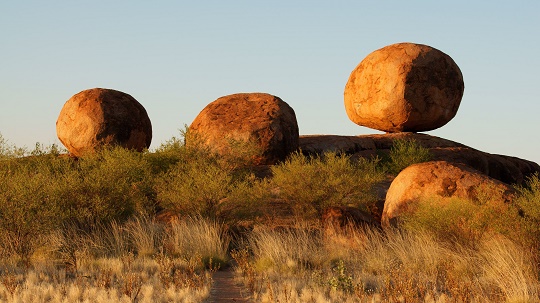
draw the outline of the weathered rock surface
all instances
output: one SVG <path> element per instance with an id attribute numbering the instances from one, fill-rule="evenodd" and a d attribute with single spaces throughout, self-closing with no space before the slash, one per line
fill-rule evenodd
<path id="1" fill-rule="evenodd" d="M 278 97 L 263 93 L 240 93 L 219 98 L 205 107 L 195 119 L 189 128 L 190 136 L 218 153 L 228 153 L 232 151 L 230 142 L 254 143 L 260 150 L 261 156 L 254 160 L 255 164 L 273 164 L 284 159 L 293 151 L 297 150 L 299 135 L 297 120 L 293 109 L 285 102 Z M 195 144 L 188 139 L 187 144 Z"/>
<path id="2" fill-rule="evenodd" d="M 521 183 L 529 176 L 537 172 L 540 173 L 540 166 L 534 162 L 514 157 L 486 153 L 453 141 L 425 134 L 407 133 L 352 136 L 319 135 L 300 136 L 300 149 L 307 154 L 321 154 L 328 151 L 342 152 L 359 157 L 368 157 L 387 154 L 392 147 L 393 141 L 397 139 L 414 140 L 424 147 L 429 149 L 433 160 L 465 164 L 488 176 L 508 184 Z"/>
<path id="3" fill-rule="evenodd" d="M 463 76 L 457 64 L 446 54 L 430 46 L 411 43 L 399 43 L 384 47 L 371 53 L 353 70 L 346 85 L 344 94 L 345 108 L 350 119 L 356 124 L 387 132 L 416 132 L 433 130 L 446 124 L 456 115 L 464 90 Z"/>
<path id="4" fill-rule="evenodd" d="M 116 90 L 100 88 L 95 88 L 82 91 L 70 98 L 64 105 L 59 115 L 56 125 L 57 135 L 59 139 L 72 155 L 79 156 L 96 150 L 105 146 L 116 145 L 135 150 L 142 151 L 150 146 L 152 137 L 152 129 L 151 122 L 144 107 L 130 95 Z"/>
<path id="5" fill-rule="evenodd" d="M 451 163 L 444 161 L 433 161 L 412 165 L 401 171 L 391 184 L 387 194 L 381 221 L 382 226 L 387 226 L 394 225 L 397 221 L 399 216 L 410 210 L 410 206 L 421 199 L 437 198 L 438 201 L 451 198 L 459 198 L 473 200 L 478 200 L 478 195 L 484 195 L 492 201 L 506 203 L 511 202 L 514 191 L 511 187 L 499 181 L 489 177 L 463 164 L 457 163 Z"/>

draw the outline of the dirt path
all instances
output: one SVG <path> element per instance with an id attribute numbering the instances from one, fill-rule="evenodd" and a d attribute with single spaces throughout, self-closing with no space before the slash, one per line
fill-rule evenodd
<path id="1" fill-rule="evenodd" d="M 210 298 L 205 302 L 209 303 L 232 302 L 251 302 L 248 295 L 247 291 L 241 285 L 236 283 L 234 277 L 234 272 L 230 267 L 229 269 L 218 271 L 213 275 L 213 283 L 212 287 L 210 291 Z"/>

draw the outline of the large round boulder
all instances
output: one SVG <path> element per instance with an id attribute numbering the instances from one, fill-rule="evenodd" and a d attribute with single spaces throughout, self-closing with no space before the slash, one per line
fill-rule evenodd
<path id="1" fill-rule="evenodd" d="M 383 226 L 396 225 L 399 216 L 409 211 L 411 206 L 423 199 L 435 198 L 439 201 L 452 198 L 459 198 L 472 200 L 487 199 L 497 202 L 510 203 L 514 193 L 514 189 L 504 183 L 489 177 L 461 163 L 452 163 L 444 161 L 431 161 L 412 165 L 401 171 L 398 175 L 392 182 L 387 192 L 381 222 Z"/>
<path id="2" fill-rule="evenodd" d="M 299 138 L 299 130 L 294 110 L 280 98 L 266 93 L 240 93 L 222 97 L 209 104 L 202 110 L 189 127 L 189 134 L 186 144 L 190 146 L 196 143 L 201 144 L 220 154 L 235 153 L 234 146 L 241 146 L 256 147 L 257 155 L 253 160 L 253 164 L 273 164 L 284 159 L 293 151 L 298 150 Z"/>
<path id="3" fill-rule="evenodd" d="M 80 156 L 84 154 L 93 152 L 105 146 L 119 146 L 140 151 L 150 147 L 152 136 L 152 129 L 151 122 L 144 107 L 130 95 L 116 90 L 100 88 L 94 88 L 79 92 L 70 98 L 63 106 L 56 123 L 57 137 L 73 156 Z"/>
<path id="4" fill-rule="evenodd" d="M 456 63 L 446 54 L 430 46 L 411 43 L 399 43 L 384 47 L 371 53 L 353 70 L 346 85 L 344 95 L 346 113 L 351 121 L 359 125 L 387 132 L 412 132 L 427 131 L 439 128 L 449 122 L 456 114 L 464 92 L 464 84 L 462 74 Z"/>

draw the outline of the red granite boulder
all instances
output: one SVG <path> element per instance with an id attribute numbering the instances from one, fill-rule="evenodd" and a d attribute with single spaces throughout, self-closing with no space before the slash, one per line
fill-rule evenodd
<path id="1" fill-rule="evenodd" d="M 233 146 L 239 144 L 254 145 L 259 153 L 253 161 L 255 165 L 272 164 L 284 160 L 291 152 L 298 149 L 299 133 L 295 112 L 288 104 L 278 97 L 264 93 L 240 93 L 222 97 L 209 104 L 202 110 L 189 127 L 189 135 L 186 143 L 189 147 L 194 144 L 201 144 L 220 154 L 235 153 Z"/>
<path id="2" fill-rule="evenodd" d="M 130 95 L 116 90 L 100 88 L 95 88 L 82 91 L 69 99 L 64 105 L 59 115 L 56 125 L 57 135 L 59 139 L 72 155 L 77 157 L 87 153 L 93 152 L 105 146 L 119 146 L 140 151 L 146 149 L 150 146 L 152 137 L 152 129 L 151 122 L 144 107 Z"/>
<path id="3" fill-rule="evenodd" d="M 397 177 L 393 180 L 387 193 L 381 220 L 383 226 L 393 225 L 399 216 L 409 211 L 411 206 L 423 199 L 429 199 L 436 198 L 438 202 L 453 198 L 458 198 L 471 200 L 488 199 L 497 203 L 507 203 L 511 202 L 515 192 L 513 188 L 499 181 L 489 177 L 461 163 L 451 163 L 444 161 L 432 161 L 412 165 L 400 172 Z"/>
<path id="4" fill-rule="evenodd" d="M 348 116 L 355 124 L 387 132 L 416 132 L 434 130 L 448 123 L 456 114 L 464 92 L 464 85 L 462 73 L 456 63 L 446 54 L 430 46 L 411 43 L 399 43 L 384 47 L 371 53 L 353 70 L 346 85 L 344 94 L 345 108 Z"/>

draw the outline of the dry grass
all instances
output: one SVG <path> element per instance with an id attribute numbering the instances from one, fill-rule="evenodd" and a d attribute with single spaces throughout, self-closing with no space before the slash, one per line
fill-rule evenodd
<path id="1" fill-rule="evenodd" d="M 439 241 L 427 232 L 408 232 L 391 230 L 384 233 L 372 230 L 350 228 L 346 231 L 264 230 L 252 233 L 247 251 L 253 251 L 252 255 L 235 255 L 244 281 L 251 291 L 256 302 L 538 302 L 538 288 L 540 284 L 536 276 L 535 265 L 531 256 L 524 252 L 519 245 L 503 237 L 494 237 L 484 241 L 476 248 L 454 245 Z"/>
<path id="2" fill-rule="evenodd" d="M 164 285 L 160 279 L 157 261 L 150 259 L 136 258 L 129 265 L 118 258 L 100 259 L 90 261 L 88 265 L 80 268 L 76 276 L 71 276 L 65 270 L 47 266 L 39 266 L 27 272 L 7 273 L 2 275 L 0 287 L 0 302 L 201 302 L 209 295 L 210 279 L 208 274 L 203 275 L 204 283 L 185 285 Z M 187 266 L 184 270 L 188 275 Z M 193 275 L 190 279 L 197 279 Z"/>
<path id="3" fill-rule="evenodd" d="M 195 217 L 175 221 L 166 226 L 143 217 L 135 217 L 123 224 L 115 223 L 100 226 L 90 231 L 79 230 L 73 225 L 67 225 L 51 234 L 46 240 L 46 248 L 34 253 L 30 267 L 19 266 L 16 256 L 4 258 L 0 261 L 0 302 L 201 302 L 208 297 L 211 284 L 211 272 L 217 268 L 218 260 L 226 261 L 228 242 L 227 238 L 223 233 L 223 226 L 211 220 Z"/>

